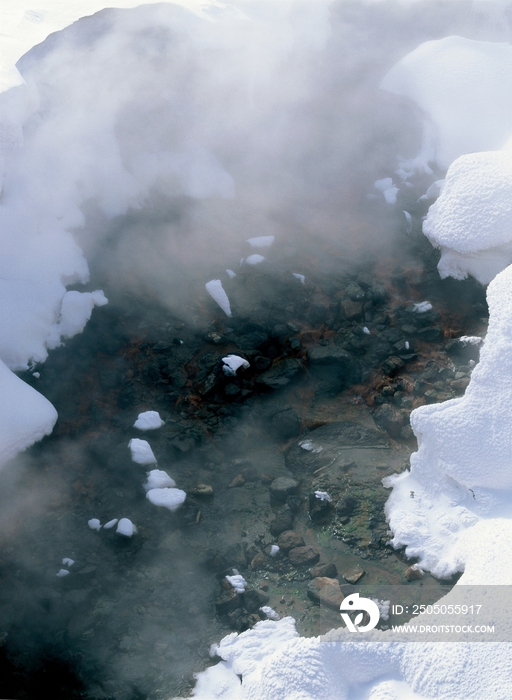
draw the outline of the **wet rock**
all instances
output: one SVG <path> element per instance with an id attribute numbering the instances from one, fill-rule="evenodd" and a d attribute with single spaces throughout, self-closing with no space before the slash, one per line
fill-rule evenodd
<path id="1" fill-rule="evenodd" d="M 209 498 L 213 497 L 213 487 L 210 485 L 203 484 L 199 484 L 188 491 L 189 494 L 198 497 L 205 498 Z"/>
<path id="2" fill-rule="evenodd" d="M 295 566 L 311 566 L 316 563 L 317 563 L 320 557 L 319 553 L 313 546 L 301 546 L 290 550 L 288 554 L 291 563 Z"/>
<path id="3" fill-rule="evenodd" d="M 245 481 L 246 482 L 254 482 L 259 480 L 260 476 L 258 470 L 252 464 L 248 463 L 241 471 L 241 474 Z"/>
<path id="4" fill-rule="evenodd" d="M 313 375 L 322 382 L 335 393 L 355 382 L 359 380 L 360 376 L 359 368 L 353 357 L 345 350 L 333 344 L 312 346 L 307 352 L 307 356 L 311 369 Z"/>
<path id="5" fill-rule="evenodd" d="M 259 355 L 254 358 L 253 363 L 254 368 L 258 371 L 262 372 L 268 369 L 272 365 L 272 361 L 270 358 Z"/>
<path id="6" fill-rule="evenodd" d="M 277 543 L 280 549 L 286 552 L 294 548 L 300 547 L 306 545 L 301 535 L 294 531 L 290 530 L 289 531 L 285 531 L 280 534 Z"/>
<path id="7" fill-rule="evenodd" d="M 443 338 L 444 336 L 442 328 L 438 327 L 428 327 L 417 330 L 417 334 L 418 339 L 427 342 L 435 342 Z"/>
<path id="8" fill-rule="evenodd" d="M 273 481 L 270 486 L 270 493 L 272 500 L 284 502 L 289 495 L 292 495 L 297 493 L 299 486 L 299 482 L 293 479 L 286 477 L 279 477 Z"/>
<path id="9" fill-rule="evenodd" d="M 395 376 L 405 365 L 404 361 L 400 358 L 396 356 L 390 356 L 383 362 L 382 367 L 383 372 L 388 376 Z"/>
<path id="10" fill-rule="evenodd" d="M 339 582 L 336 578 L 324 577 L 317 577 L 309 582 L 307 588 L 307 594 L 313 601 L 332 608 L 339 610 L 341 604 L 344 598 Z"/>
<path id="11" fill-rule="evenodd" d="M 340 302 L 340 306 L 343 312 L 344 316 L 348 321 L 353 320 L 359 319 L 362 315 L 363 311 L 363 303 L 359 301 L 354 301 L 350 299 L 345 299 Z"/>
<path id="12" fill-rule="evenodd" d="M 207 568 L 215 573 L 219 573 L 224 571 L 228 569 L 229 564 L 227 559 L 219 552 L 214 550 L 208 550 L 206 553 L 206 558 L 204 563 Z"/>
<path id="13" fill-rule="evenodd" d="M 349 282 L 345 288 L 345 292 L 349 299 L 355 302 L 362 302 L 365 298 L 365 293 L 361 286 L 355 282 Z"/>
<path id="14" fill-rule="evenodd" d="M 234 397 L 241 394 L 241 390 L 239 387 L 232 383 L 228 383 L 224 388 L 224 391 L 226 395 L 230 397 Z"/>
<path id="15" fill-rule="evenodd" d="M 464 378 L 455 379 L 450 383 L 451 388 L 457 391 L 465 391 L 470 382 L 470 378 L 468 377 L 462 377 Z"/>
<path id="16" fill-rule="evenodd" d="M 433 389 L 428 389 L 424 394 L 425 400 L 426 398 L 427 403 L 434 403 L 438 401 L 438 392 L 437 392 Z"/>
<path id="17" fill-rule="evenodd" d="M 341 517 L 350 517 L 354 511 L 357 505 L 357 500 L 351 496 L 346 495 L 339 499 L 335 504 L 335 510 L 337 515 Z"/>
<path id="18" fill-rule="evenodd" d="M 286 386 L 301 373 L 304 369 L 300 361 L 294 358 L 289 358 L 284 360 L 280 360 L 269 369 L 258 377 L 257 383 L 272 389 L 278 389 Z"/>
<path id="19" fill-rule="evenodd" d="M 269 420 L 270 430 L 275 436 L 285 439 L 295 436 L 300 432 L 301 422 L 299 417 L 295 410 L 290 406 L 286 406 L 272 415 Z"/>
<path id="20" fill-rule="evenodd" d="M 404 571 L 404 576 L 407 581 L 413 581 L 421 579 L 423 576 L 423 572 L 416 564 L 407 568 L 405 572 Z"/>
<path id="21" fill-rule="evenodd" d="M 349 583 L 354 585 L 363 577 L 366 572 L 360 565 L 355 565 L 353 568 L 347 571 L 342 574 L 344 579 Z"/>
<path id="22" fill-rule="evenodd" d="M 243 607 L 250 613 L 257 613 L 261 607 L 267 604 L 269 600 L 269 596 L 260 590 L 251 589 L 247 588 L 243 595 Z"/>
<path id="23" fill-rule="evenodd" d="M 384 404 L 376 409 L 373 414 L 373 417 L 376 423 L 380 426 L 393 437 L 398 437 L 401 429 L 404 424 L 404 418 L 401 412 L 388 404 Z"/>
<path id="24" fill-rule="evenodd" d="M 265 569 L 267 565 L 267 559 L 266 555 L 262 552 L 258 552 L 253 558 L 250 563 L 251 569 L 256 570 Z"/>
<path id="25" fill-rule="evenodd" d="M 446 353 L 447 353 L 452 357 L 466 363 L 472 360 L 478 363 L 481 345 L 482 344 L 465 341 L 460 338 L 456 338 L 447 342 L 444 348 Z"/>
<path id="26" fill-rule="evenodd" d="M 226 615 L 236 610 L 242 606 L 242 602 L 241 597 L 237 594 L 235 590 L 227 580 L 223 579 L 221 582 L 221 593 L 216 599 L 215 604 L 216 610 L 219 615 Z"/>
<path id="27" fill-rule="evenodd" d="M 232 481 L 229 485 L 228 488 L 240 487 L 246 484 L 244 477 L 241 475 L 243 474 L 238 474 Z"/>
<path id="28" fill-rule="evenodd" d="M 442 369 L 441 365 L 434 360 L 429 360 L 425 363 L 422 374 L 422 379 L 426 382 L 431 383 L 435 382 L 438 378 Z"/>
<path id="29" fill-rule="evenodd" d="M 332 563 L 330 564 L 319 564 L 309 569 L 309 573 L 312 579 L 319 577 L 335 578 L 338 574 L 337 567 Z"/>
<path id="30" fill-rule="evenodd" d="M 217 345 L 223 344 L 227 341 L 226 337 L 221 334 L 217 332 L 213 331 L 208 333 L 204 336 L 206 342 L 208 342 Z"/>
<path id="31" fill-rule="evenodd" d="M 326 522 L 332 514 L 333 510 L 333 503 L 327 498 L 321 498 L 315 495 L 315 493 L 311 493 L 309 496 L 309 514 L 312 521 L 317 523 Z"/>
<path id="32" fill-rule="evenodd" d="M 375 305 L 381 305 L 385 303 L 389 298 L 389 293 L 384 286 L 379 284 L 374 284 L 371 288 L 368 293 Z"/>
<path id="33" fill-rule="evenodd" d="M 289 506 L 285 505 L 277 512 L 274 519 L 271 523 L 269 528 L 272 535 L 278 537 L 283 532 L 287 530 L 291 530 L 293 526 L 294 515 Z"/>

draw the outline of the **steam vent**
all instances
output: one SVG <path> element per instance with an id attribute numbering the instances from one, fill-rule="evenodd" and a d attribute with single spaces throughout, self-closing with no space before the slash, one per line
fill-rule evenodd
<path id="1" fill-rule="evenodd" d="M 21 700 L 471 700 L 509 700 L 512 696 L 512 434 L 512 2 L 432 0 L 179 0 L 167 2 L 79 0 L 75 2 L 3 0 L 0 10 L 0 172 L 0 697 Z"/>

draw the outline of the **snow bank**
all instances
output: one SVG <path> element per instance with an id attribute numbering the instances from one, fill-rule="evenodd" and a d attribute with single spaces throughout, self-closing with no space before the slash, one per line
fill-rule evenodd
<path id="1" fill-rule="evenodd" d="M 390 70 L 381 82 L 380 87 L 389 92 L 410 98 L 419 108 L 424 121 L 424 139 L 422 148 L 415 160 L 408 163 L 403 167 L 422 167 L 429 170 L 428 162 L 435 162 L 444 170 L 459 156 L 473 152 L 500 149 L 512 133 L 512 93 L 510 89 L 510 77 L 512 73 L 512 45 L 472 40 L 457 36 L 451 36 L 442 39 L 425 42 L 403 58 Z"/>

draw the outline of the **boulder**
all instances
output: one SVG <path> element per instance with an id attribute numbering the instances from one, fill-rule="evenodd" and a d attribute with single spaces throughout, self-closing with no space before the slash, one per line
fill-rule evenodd
<path id="1" fill-rule="evenodd" d="M 325 577 L 333 579 L 338 575 L 337 567 L 332 563 L 330 564 L 319 564 L 309 569 L 309 574 L 312 579 L 320 577 Z"/>
<path id="2" fill-rule="evenodd" d="M 286 386 L 304 369 L 300 361 L 294 358 L 289 358 L 284 360 L 280 360 L 269 369 L 258 377 L 257 383 L 272 389 L 278 389 Z"/>
<path id="3" fill-rule="evenodd" d="M 295 566 L 303 566 L 307 565 L 311 566 L 317 563 L 320 557 L 319 553 L 313 546 L 300 546 L 290 550 L 288 554 L 291 563 Z"/>
<path id="4" fill-rule="evenodd" d="M 294 479 L 286 477 L 279 477 L 271 483 L 269 489 L 271 498 L 277 501 L 284 502 L 289 495 L 293 495 L 297 493 L 299 486 L 299 482 Z"/>
<path id="5" fill-rule="evenodd" d="M 343 574 L 343 578 L 349 583 L 354 585 L 363 577 L 366 572 L 360 565 L 355 565 L 354 567 Z"/>
<path id="6" fill-rule="evenodd" d="M 307 588 L 308 595 L 312 600 L 316 602 L 338 610 L 344 598 L 339 582 L 336 578 L 324 577 L 317 577 L 310 581 Z"/>
<path id="7" fill-rule="evenodd" d="M 291 530 L 280 533 L 277 543 L 280 549 L 286 552 L 294 548 L 304 546 L 304 541 L 301 535 Z"/>

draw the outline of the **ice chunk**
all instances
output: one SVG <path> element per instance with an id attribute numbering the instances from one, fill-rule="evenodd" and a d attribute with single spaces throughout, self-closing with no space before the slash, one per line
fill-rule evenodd
<path id="1" fill-rule="evenodd" d="M 118 520 L 119 519 L 115 518 L 107 522 L 103 527 L 103 529 L 110 529 L 114 527 L 118 522 Z"/>
<path id="2" fill-rule="evenodd" d="M 164 425 L 164 421 L 160 417 L 158 412 L 154 411 L 145 411 L 147 412 L 140 413 L 135 423 L 134 422 L 134 427 L 140 430 L 152 430 L 157 429 Z"/>
<path id="3" fill-rule="evenodd" d="M 226 376 L 236 376 L 237 370 L 240 368 L 246 369 L 249 368 L 250 364 L 248 361 L 241 357 L 236 355 L 229 355 L 221 359 L 223 362 L 223 371 Z"/>
<path id="4" fill-rule="evenodd" d="M 293 276 L 297 279 L 303 284 L 305 284 L 305 276 L 299 273 L 292 273 Z"/>
<path id="5" fill-rule="evenodd" d="M 158 506 L 167 508 L 172 511 L 176 511 L 186 499 L 186 493 L 182 490 L 175 488 L 153 488 L 147 492 L 146 496 L 151 503 Z"/>
<path id="6" fill-rule="evenodd" d="M 175 481 L 163 470 L 155 469 L 148 472 L 148 477 L 146 482 L 144 485 L 145 490 L 148 491 L 154 489 L 168 487 L 174 488 L 176 485 Z"/>
<path id="7" fill-rule="evenodd" d="M 315 491 L 314 493 L 316 498 L 317 498 L 322 501 L 332 502 L 332 498 L 327 492 L 319 491 Z"/>
<path id="8" fill-rule="evenodd" d="M 100 520 L 96 518 L 93 518 L 88 521 L 88 525 L 90 529 L 97 530 L 98 532 L 101 528 L 101 525 Z"/>
<path id="9" fill-rule="evenodd" d="M 245 263 L 251 265 L 256 265 L 264 261 L 265 257 L 259 254 L 252 254 L 246 258 Z"/>
<path id="10" fill-rule="evenodd" d="M 236 277 L 236 273 L 232 270 L 230 269 L 226 269 L 226 272 L 230 278 L 231 279 L 235 277 Z"/>
<path id="11" fill-rule="evenodd" d="M 205 287 L 207 291 L 212 298 L 220 307 L 229 318 L 232 314 L 231 312 L 229 299 L 227 295 L 222 286 L 222 282 L 218 279 L 214 279 L 206 283 Z"/>
<path id="12" fill-rule="evenodd" d="M 431 310 L 433 307 L 431 303 L 427 301 L 424 301 L 419 303 L 415 303 L 413 307 L 413 311 L 417 313 L 425 313 Z"/>
<path id="13" fill-rule="evenodd" d="M 116 528 L 116 533 L 120 534 L 127 537 L 131 537 L 137 533 L 137 527 L 133 524 L 131 520 L 127 518 L 121 518 L 118 523 L 117 530 Z"/>
<path id="14" fill-rule="evenodd" d="M 226 578 L 231 585 L 235 590 L 238 595 L 244 593 L 247 583 L 241 574 L 235 574 L 231 576 L 227 575 Z"/>
<path id="15" fill-rule="evenodd" d="M 69 558 L 65 558 L 61 561 L 63 565 L 67 565 L 68 567 L 72 566 L 75 562 L 73 559 Z"/>
<path id="16" fill-rule="evenodd" d="M 55 575 L 58 577 L 64 577 L 70 574 L 69 570 L 65 569 L 60 569 L 58 573 Z"/>
<path id="17" fill-rule="evenodd" d="M 276 238 L 273 236 L 260 236 L 258 237 L 254 237 L 246 240 L 252 246 L 250 247 L 259 248 L 270 247 L 273 243 Z"/>
<path id="18" fill-rule="evenodd" d="M 131 452 L 131 457 L 133 461 L 141 465 L 150 464 L 156 464 L 157 461 L 149 444 L 146 440 L 135 438 L 129 441 L 128 445 Z"/>

